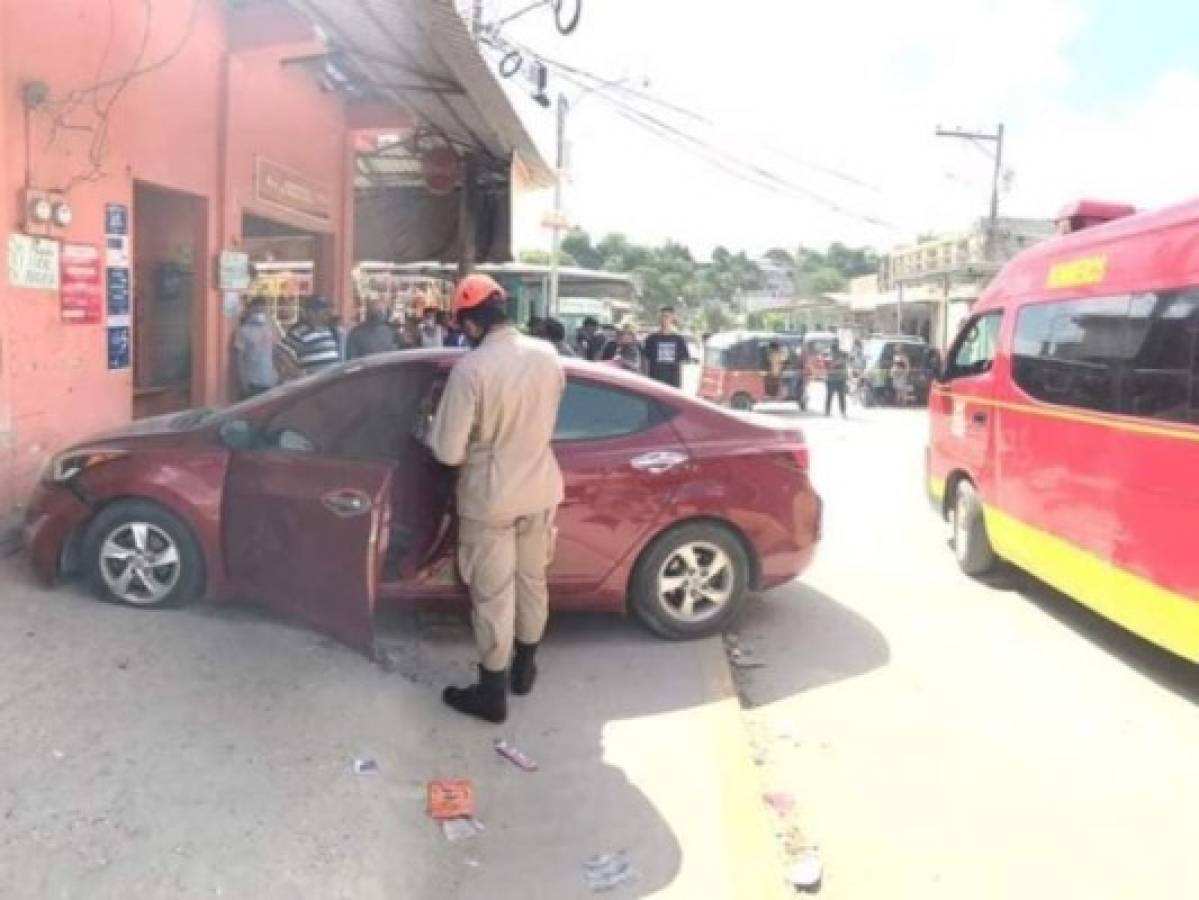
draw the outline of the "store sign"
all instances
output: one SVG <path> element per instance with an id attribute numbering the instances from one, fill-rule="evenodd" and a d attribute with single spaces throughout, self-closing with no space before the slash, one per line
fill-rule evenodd
<path id="1" fill-rule="evenodd" d="M 244 252 L 227 250 L 220 253 L 218 261 L 218 289 L 225 291 L 244 291 L 248 289 L 250 284 L 250 261 L 249 254 Z"/>
<path id="2" fill-rule="evenodd" d="M 310 217 L 326 220 L 330 218 L 331 201 L 328 190 L 286 167 L 260 157 L 256 157 L 254 179 L 255 195 L 258 200 Z"/>
<path id="3" fill-rule="evenodd" d="M 101 322 L 101 260 L 98 248 L 94 245 L 66 243 L 62 247 L 60 257 L 60 284 L 59 289 L 62 321 L 72 324 L 93 324 Z"/>
<path id="4" fill-rule="evenodd" d="M 10 286 L 35 289 L 54 290 L 59 287 L 59 265 L 60 247 L 56 240 L 15 233 L 8 236 L 8 282 Z"/>

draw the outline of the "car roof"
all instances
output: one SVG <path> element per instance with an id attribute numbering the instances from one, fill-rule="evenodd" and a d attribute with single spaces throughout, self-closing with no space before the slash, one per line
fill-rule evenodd
<path id="1" fill-rule="evenodd" d="M 644 376 L 630 372 L 619 366 L 587 361 L 579 358 L 561 357 L 560 360 L 568 376 L 580 376 L 616 387 L 635 391 L 662 399 L 674 404 L 681 400 L 685 401 L 692 400 L 687 395 Z M 340 372 L 348 374 L 358 371 L 427 362 L 447 370 L 460 357 L 469 351 L 464 348 L 435 348 L 393 351 L 377 354 L 358 360 L 347 362 L 323 371 L 324 375 Z"/>

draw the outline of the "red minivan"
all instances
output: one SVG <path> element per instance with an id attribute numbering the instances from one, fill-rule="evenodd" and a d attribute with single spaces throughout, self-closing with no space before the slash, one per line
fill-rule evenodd
<path id="1" fill-rule="evenodd" d="M 1137 214 L 1130 208 L 1084 203 L 1063 213 L 1063 222 L 1089 226 L 1028 249 L 1008 264 L 979 300 L 951 347 L 930 399 L 931 437 L 927 460 L 929 489 L 942 513 L 952 521 L 953 544 L 959 564 L 968 574 L 983 574 L 1001 557 L 1027 570 L 1078 601 L 1182 657 L 1199 662 L 1199 566 L 1195 558 L 1194 528 L 1199 519 L 1199 200 L 1157 212 Z"/>

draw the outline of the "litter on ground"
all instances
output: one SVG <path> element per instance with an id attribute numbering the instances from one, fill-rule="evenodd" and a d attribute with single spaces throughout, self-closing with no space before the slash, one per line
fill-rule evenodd
<path id="1" fill-rule="evenodd" d="M 439 820 L 473 817 L 475 811 L 473 788 L 472 784 L 468 779 L 430 780 L 427 789 L 428 813 L 430 817 Z"/>
<path id="2" fill-rule="evenodd" d="M 445 837 L 452 842 L 457 842 L 474 837 L 484 830 L 483 824 L 472 817 L 458 817 L 460 818 L 445 819 L 441 820 L 441 826 Z"/>
<path id="3" fill-rule="evenodd" d="M 584 863 L 585 878 L 591 891 L 595 893 L 604 893 L 636 880 L 636 872 L 629 861 L 625 850 L 612 853 L 597 854 L 591 857 Z"/>
<path id="4" fill-rule="evenodd" d="M 538 771 L 538 764 L 515 746 L 502 739 L 496 738 L 494 744 L 495 750 L 501 756 L 507 759 L 519 768 L 528 772 Z"/>
<path id="5" fill-rule="evenodd" d="M 768 792 L 763 795 L 763 800 L 781 817 L 787 817 L 794 810 L 796 802 L 794 796 L 785 792 Z"/>
<path id="6" fill-rule="evenodd" d="M 791 867 L 789 874 L 790 883 L 798 890 L 813 893 L 819 890 L 822 882 L 823 870 L 819 849 L 815 847 L 808 847 L 801 853 Z"/>
<path id="7" fill-rule="evenodd" d="M 379 771 L 379 766 L 375 760 L 367 758 L 356 758 L 353 763 L 353 770 L 355 774 L 360 775 L 377 774 Z"/>

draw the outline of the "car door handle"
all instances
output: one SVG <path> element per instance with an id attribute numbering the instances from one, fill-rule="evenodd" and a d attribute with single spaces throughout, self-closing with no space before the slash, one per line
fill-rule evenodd
<path id="1" fill-rule="evenodd" d="M 988 418 L 987 412 L 976 412 L 972 414 L 971 421 L 976 425 L 986 425 Z"/>
<path id="2" fill-rule="evenodd" d="M 630 462 L 632 468 L 652 474 L 661 474 L 685 463 L 688 459 L 687 454 L 677 451 L 651 451 L 633 458 Z"/>
<path id="3" fill-rule="evenodd" d="M 368 495 L 360 491 L 349 489 L 331 491 L 323 495 L 321 501 L 325 508 L 339 517 L 348 518 L 364 514 L 372 509 L 372 502 Z"/>

